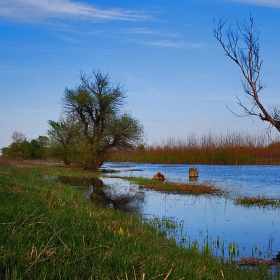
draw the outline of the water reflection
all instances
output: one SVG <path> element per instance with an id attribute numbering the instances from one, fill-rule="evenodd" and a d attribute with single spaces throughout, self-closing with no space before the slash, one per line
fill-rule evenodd
<path id="1" fill-rule="evenodd" d="M 251 257 L 271 259 L 277 256 L 280 249 L 280 210 L 278 209 L 253 207 L 249 208 L 235 205 L 232 200 L 222 196 L 218 196 L 204 195 L 199 197 L 190 195 L 172 194 L 149 190 L 145 190 L 145 195 L 142 206 L 140 210 L 140 214 L 148 219 L 170 220 L 179 225 L 176 229 L 168 232 L 169 236 L 173 236 L 179 244 L 187 247 L 195 245 L 201 250 L 208 250 L 213 254 L 219 257 L 223 257 L 233 259 L 239 259 L 242 257 Z M 115 187 L 117 192 L 118 185 L 127 184 L 126 180 L 107 178 L 103 178 L 104 182 Z"/>
<path id="2" fill-rule="evenodd" d="M 61 182 L 69 184 L 73 186 L 73 188 L 79 189 L 85 192 L 87 199 L 92 203 L 99 206 L 112 209 L 120 209 L 127 212 L 132 213 L 139 213 L 142 203 L 144 199 L 144 191 L 137 188 L 138 187 L 129 186 L 129 188 L 123 184 L 119 189 L 116 189 L 116 185 L 105 184 L 100 178 L 72 177 L 63 176 L 59 176 L 58 179 Z"/>
<path id="3" fill-rule="evenodd" d="M 141 213 L 151 217 L 168 218 L 183 224 L 183 228 L 181 232 L 177 232 L 176 239 L 179 243 L 184 238 L 186 247 L 196 242 L 198 247 L 202 250 L 206 245 L 210 248 L 211 253 L 228 258 L 253 257 L 271 258 L 276 255 L 280 249 L 279 245 L 280 239 L 280 227 L 279 210 L 266 210 L 258 208 L 246 208 L 234 205 L 233 201 L 227 199 L 223 197 L 203 196 L 198 197 L 186 195 L 157 193 L 150 190 L 146 195 L 144 211 Z M 219 246 L 217 246 L 217 240 L 219 240 Z"/>
<path id="4" fill-rule="evenodd" d="M 185 183 L 189 183 L 189 178 L 188 169 L 195 166 L 199 172 L 198 183 L 202 183 L 206 181 L 212 181 L 217 187 L 228 190 L 235 193 L 252 195 L 253 196 L 264 195 L 275 196 L 276 198 L 280 198 L 279 188 L 280 190 L 280 166 L 274 165 L 253 165 L 240 166 L 218 165 L 200 165 L 178 164 L 148 164 L 116 163 L 108 162 L 103 165 L 103 168 L 108 168 L 119 171 L 118 176 L 130 176 L 148 178 L 152 178 L 157 172 L 161 172 L 165 177 L 169 181 Z"/>
<path id="5" fill-rule="evenodd" d="M 195 244 L 201 250 L 207 248 L 215 255 L 228 258 L 239 259 L 244 256 L 247 257 L 256 257 L 272 259 L 276 257 L 280 249 L 280 209 L 262 208 L 255 207 L 249 208 L 235 205 L 233 201 L 225 197 L 213 196 L 202 196 L 198 197 L 189 195 L 171 194 L 149 190 L 140 189 L 135 185 L 125 180 L 116 178 L 95 178 L 59 177 L 60 180 L 84 191 L 90 202 L 111 209 L 120 209 L 133 213 L 139 213 L 148 219 L 172 220 L 180 226 L 167 234 L 174 236 L 177 241 L 186 247 Z M 149 176 L 150 173 L 155 174 L 154 170 L 160 171 L 159 166 L 155 166 L 150 172 L 130 170 L 129 173 L 142 172 L 142 176 Z M 270 186 L 264 189 L 257 187 L 268 195 L 273 194 L 276 190 L 277 185 L 270 193 Z M 243 169 L 241 175 L 245 176 Z"/>

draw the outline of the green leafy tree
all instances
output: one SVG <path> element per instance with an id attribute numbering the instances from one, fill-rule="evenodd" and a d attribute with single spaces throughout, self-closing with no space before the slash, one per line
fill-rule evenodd
<path id="1" fill-rule="evenodd" d="M 44 147 L 41 145 L 40 144 L 37 140 L 33 139 L 29 142 L 24 142 L 23 149 L 23 157 L 26 158 L 37 159 L 41 159 L 44 157 L 45 153 Z"/>
<path id="2" fill-rule="evenodd" d="M 12 135 L 11 134 L 12 142 L 10 146 L 2 148 L 2 152 L 3 156 L 20 157 L 24 158 L 24 148 L 28 143 L 26 136 L 27 135 L 21 132 L 15 131 L 14 131 Z"/>
<path id="3" fill-rule="evenodd" d="M 46 136 L 41 136 L 40 134 L 36 140 L 40 145 L 46 148 L 49 146 L 49 138 Z"/>
<path id="4" fill-rule="evenodd" d="M 47 136 L 43 136 L 41 135 L 35 140 L 39 143 L 40 147 L 40 151 L 39 153 L 41 154 L 41 158 L 46 158 L 48 154 L 49 146 L 49 138 Z"/>
<path id="5" fill-rule="evenodd" d="M 11 145 L 8 146 L 6 150 L 4 150 L 4 156 L 19 157 L 24 158 L 24 151 L 27 144 L 28 146 L 28 141 L 24 140 L 26 141 L 20 142 L 12 142 Z"/>
<path id="6" fill-rule="evenodd" d="M 68 167 L 73 160 L 77 157 L 78 151 L 78 147 L 81 146 L 82 139 L 81 138 L 81 125 L 77 119 L 76 115 L 72 114 L 68 114 L 67 116 L 61 116 L 58 122 L 51 120 L 48 121 L 50 128 L 48 131 L 49 139 L 49 154 L 59 159 L 64 161 L 66 167 Z"/>
<path id="7" fill-rule="evenodd" d="M 133 149 L 139 146 L 143 138 L 143 128 L 139 121 L 133 117 L 128 113 L 121 113 L 126 97 L 123 87 L 119 84 L 112 84 L 107 74 L 105 75 L 99 72 L 93 72 L 93 76 L 80 75 L 81 85 L 73 89 L 66 88 L 62 100 L 63 107 L 68 114 L 76 114 L 82 126 L 83 136 L 88 150 L 85 160 L 86 167 L 96 171 L 109 157 L 110 152 L 114 149 Z"/>
<path id="8" fill-rule="evenodd" d="M 36 140 L 27 141 L 26 135 L 21 132 L 19 132 L 15 131 L 12 135 L 11 137 L 13 141 L 10 146 L 3 148 L 2 151 L 3 156 L 20 157 L 26 159 L 30 158 L 31 159 L 40 159 L 44 157 L 45 153 L 44 146 L 42 145 Z"/>

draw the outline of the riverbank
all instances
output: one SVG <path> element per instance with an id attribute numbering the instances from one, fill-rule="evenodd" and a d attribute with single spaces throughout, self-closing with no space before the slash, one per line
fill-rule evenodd
<path id="1" fill-rule="evenodd" d="M 47 179 L 58 174 L 69 176 L 97 176 L 93 174 L 72 170 L 68 170 L 63 167 L 51 166 L 47 168 L 40 166 L 11 166 L 7 164 L 0 166 L 1 221 L 0 254 L 1 258 L 0 267 L 0 278 L 7 279 L 265 279 L 280 279 L 269 274 L 268 266 L 262 265 L 252 268 L 240 268 L 228 262 L 215 259 L 207 252 L 198 252 L 196 248 L 183 248 L 177 245 L 173 239 L 168 239 L 161 229 L 143 221 L 141 217 L 126 214 L 120 211 L 114 211 L 100 208 L 87 202 L 82 195 L 69 185 Z"/>

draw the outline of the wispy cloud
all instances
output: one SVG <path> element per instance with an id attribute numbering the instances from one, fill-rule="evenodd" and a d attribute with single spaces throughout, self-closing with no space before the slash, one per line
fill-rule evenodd
<path id="1" fill-rule="evenodd" d="M 178 37 L 181 36 L 177 34 L 168 30 L 157 29 L 141 28 L 133 28 L 129 30 L 128 29 L 128 33 L 134 34 L 145 35 L 150 36 L 148 35 L 155 36 L 174 37 Z"/>
<path id="2" fill-rule="evenodd" d="M 280 1 L 278 0 L 229 0 L 235 2 L 239 2 L 247 4 L 257 5 L 261 6 L 265 6 L 277 8 L 280 8 Z"/>
<path id="3" fill-rule="evenodd" d="M 150 41 L 142 42 L 143 44 L 153 46 L 164 47 L 168 48 L 185 49 L 195 49 L 202 48 L 206 45 L 202 43 L 189 43 L 181 42 L 169 41 L 165 40 L 167 41 Z"/>
<path id="4" fill-rule="evenodd" d="M 133 28 L 128 30 L 127 33 L 130 34 L 137 36 L 137 39 L 134 39 L 134 43 L 135 42 L 146 45 L 153 46 L 168 48 L 181 49 L 200 48 L 204 47 L 205 44 L 201 43 L 190 43 L 186 42 L 184 36 L 177 33 L 173 31 L 162 29 L 137 28 Z"/>
<path id="5" fill-rule="evenodd" d="M 81 2 L 77 2 L 72 0 L 0 0 L 0 17 L 4 17 L 13 20 L 22 20 L 30 22 L 38 19 L 55 18 L 67 18 L 77 20 L 84 20 L 103 21 L 110 20 L 133 21 L 138 21 L 145 20 L 150 17 L 143 12 L 134 10 L 114 9 L 103 9 L 96 6 Z"/>

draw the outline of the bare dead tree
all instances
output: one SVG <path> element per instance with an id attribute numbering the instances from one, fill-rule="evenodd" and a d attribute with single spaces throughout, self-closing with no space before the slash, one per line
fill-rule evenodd
<path id="1" fill-rule="evenodd" d="M 256 116 L 263 121 L 267 121 L 272 126 L 276 128 L 280 133 L 280 109 L 278 105 L 271 105 L 266 108 L 260 100 L 259 95 L 260 91 L 264 89 L 265 85 L 261 83 L 260 74 L 263 61 L 260 56 L 259 32 L 257 28 L 255 27 L 253 17 L 251 16 L 248 24 L 245 20 L 235 19 L 235 21 L 231 21 L 230 18 L 220 18 L 217 24 L 214 20 L 214 28 L 213 30 L 214 36 L 220 44 L 225 52 L 225 55 L 235 62 L 241 70 L 243 77 L 242 83 L 245 93 L 251 104 L 250 107 L 246 106 L 237 96 L 237 104 L 242 107 L 245 114 L 237 116 Z M 223 35 L 226 35 L 224 40 Z"/>
<path id="2" fill-rule="evenodd" d="M 22 143 L 27 140 L 26 134 L 22 133 L 23 132 L 14 131 L 12 135 L 11 136 L 12 139 L 14 143 Z"/>

